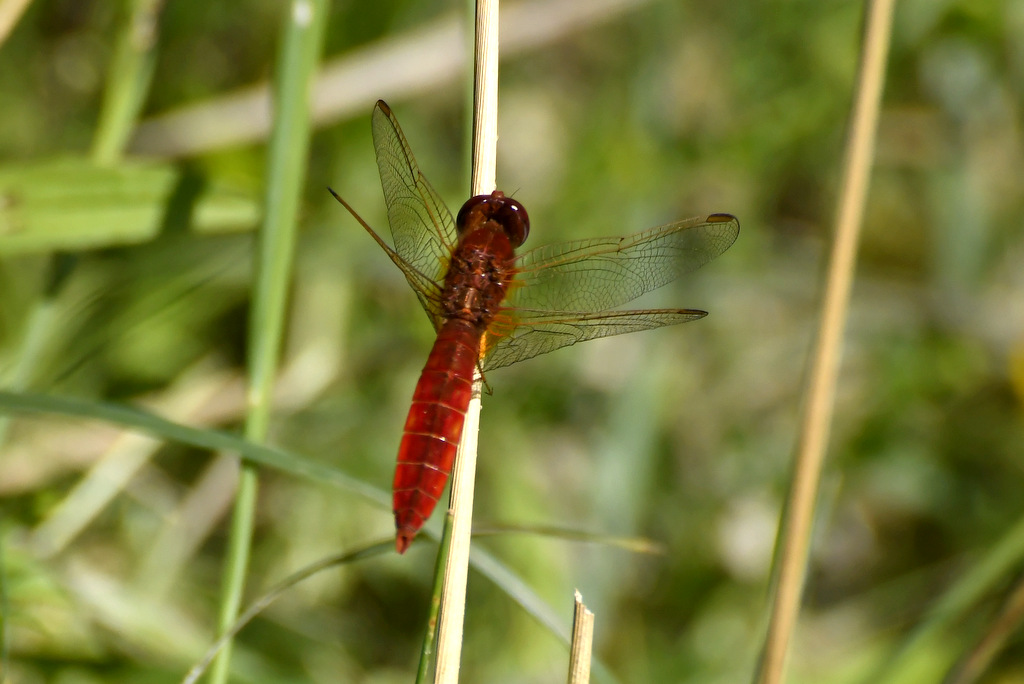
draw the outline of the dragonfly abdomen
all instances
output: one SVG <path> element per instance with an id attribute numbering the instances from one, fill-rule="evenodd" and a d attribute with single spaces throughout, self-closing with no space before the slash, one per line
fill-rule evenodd
<path id="1" fill-rule="evenodd" d="M 444 489 L 452 468 L 471 394 L 473 375 L 479 356 L 481 333 L 478 327 L 468 321 L 449 318 L 441 328 L 416 387 L 400 447 L 393 485 L 393 506 L 397 531 L 396 546 L 399 553 L 403 553 L 433 510 Z"/>

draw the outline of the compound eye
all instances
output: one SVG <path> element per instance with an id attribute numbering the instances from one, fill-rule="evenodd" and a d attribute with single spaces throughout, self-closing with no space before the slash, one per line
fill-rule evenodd
<path id="1" fill-rule="evenodd" d="M 529 233 L 529 218 L 526 210 L 520 202 L 510 197 L 504 197 L 500 209 L 496 212 L 495 218 L 503 227 L 513 247 L 519 247 L 525 242 Z"/>
<path id="2" fill-rule="evenodd" d="M 463 204 L 458 213 L 456 219 L 456 227 L 457 231 L 460 235 L 464 232 L 466 228 L 465 224 L 469 214 L 473 209 L 487 202 L 491 199 L 491 195 L 477 195 L 469 199 Z"/>
<path id="3" fill-rule="evenodd" d="M 468 229 L 467 223 L 471 221 L 471 216 L 475 217 L 472 222 L 473 226 L 478 226 L 489 220 L 494 221 L 501 225 L 514 248 L 523 244 L 529 232 L 529 218 L 523 205 L 516 200 L 506 196 L 499 190 L 487 195 L 473 196 L 462 205 L 456 218 L 456 227 L 460 236 Z"/>

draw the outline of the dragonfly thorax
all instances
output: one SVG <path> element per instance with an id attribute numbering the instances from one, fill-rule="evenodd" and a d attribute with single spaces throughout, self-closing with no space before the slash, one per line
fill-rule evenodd
<path id="1" fill-rule="evenodd" d="M 442 296 L 446 318 L 456 318 L 469 321 L 482 330 L 492 322 L 508 290 L 508 286 L 514 275 L 514 248 L 506 232 L 493 221 L 486 221 L 484 225 L 468 233 L 463 234 L 458 246 L 451 258 Z"/>

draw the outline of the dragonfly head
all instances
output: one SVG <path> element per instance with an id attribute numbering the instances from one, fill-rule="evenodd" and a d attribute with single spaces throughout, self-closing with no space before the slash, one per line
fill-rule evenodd
<path id="1" fill-rule="evenodd" d="M 527 212 L 521 203 L 514 199 L 506 196 L 500 191 L 495 191 L 488 195 L 478 195 L 467 200 L 459 211 L 456 220 L 456 226 L 460 236 L 468 229 L 479 227 L 488 220 L 493 220 L 501 226 L 515 249 L 525 242 L 529 232 L 529 220 Z"/>

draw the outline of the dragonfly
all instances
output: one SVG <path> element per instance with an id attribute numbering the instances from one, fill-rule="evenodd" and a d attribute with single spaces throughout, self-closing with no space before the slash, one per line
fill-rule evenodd
<path id="1" fill-rule="evenodd" d="M 415 389 L 399 448 L 392 490 L 397 552 L 404 553 L 433 511 L 445 487 L 453 465 L 471 395 L 475 371 L 481 374 L 580 342 L 687 322 L 707 316 L 707 312 L 694 309 L 624 310 L 617 308 L 707 263 L 728 249 L 739 235 L 739 222 L 733 215 L 717 213 L 679 221 L 623 237 L 580 239 L 517 252 L 529 234 L 529 217 L 521 202 L 499 191 L 471 197 L 454 216 L 420 170 L 392 109 L 383 101 L 378 101 L 371 116 L 373 141 L 393 243 L 386 242 L 337 192 L 329 191 L 365 229 L 403 273 L 438 334 Z"/>

